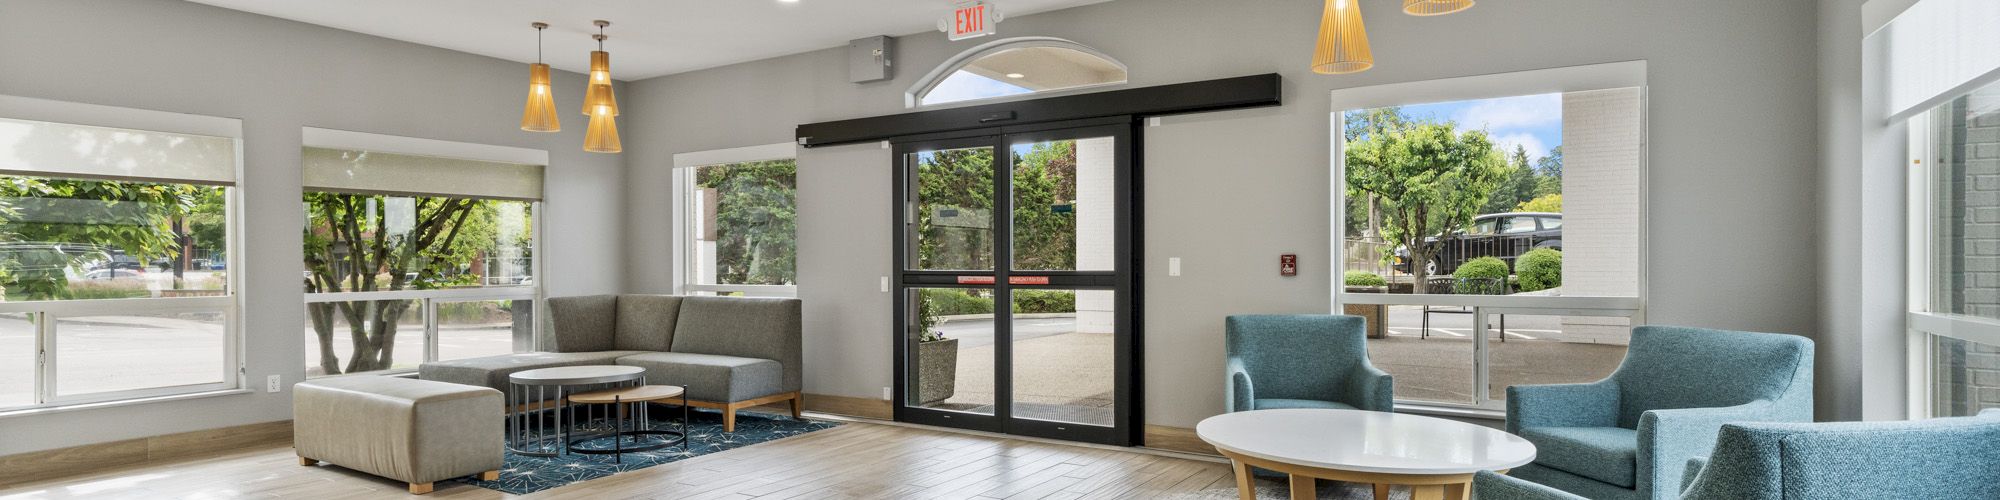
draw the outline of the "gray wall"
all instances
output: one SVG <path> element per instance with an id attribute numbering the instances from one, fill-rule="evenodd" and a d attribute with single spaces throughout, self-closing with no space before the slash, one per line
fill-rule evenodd
<path id="1" fill-rule="evenodd" d="M 1654 322 L 1812 335 L 1817 325 L 1816 142 L 1808 124 L 1817 118 L 1815 58 L 1814 0 L 1664 2 L 1633 0 L 1553 0 L 1491 3 L 1451 16 L 1417 19 L 1369 2 L 1368 25 L 1378 66 L 1360 75 L 1324 76 L 1307 72 L 1320 5 L 1309 1 L 1127 0 L 1009 19 L 998 26 L 1002 36 L 1044 35 L 1068 38 L 1100 49 L 1129 64 L 1134 87 L 1279 71 L 1286 77 L 1284 107 L 1173 117 L 1147 130 L 1147 416 L 1150 423 L 1184 427 L 1221 410 L 1221 321 L 1228 314 L 1329 310 L 1329 91 L 1336 88 L 1630 60 L 1647 60 L 1650 74 L 1648 318 Z M 668 175 L 674 153 L 790 141 L 796 124 L 901 112 L 902 94 L 917 78 L 951 55 L 989 39 L 949 43 L 934 31 L 902 37 L 894 81 L 848 84 L 843 49 L 831 49 L 634 82 L 630 91 L 626 289 L 633 291 L 670 291 Z M 888 300 L 874 281 L 888 270 L 887 167 L 867 167 L 868 154 L 857 152 L 834 159 L 805 156 L 800 165 L 800 294 L 808 300 L 809 345 L 839 345 L 840 350 L 808 352 L 808 391 L 871 398 L 890 382 Z M 1274 261 L 1283 252 L 1300 255 L 1300 277 L 1279 278 Z M 1184 258 L 1184 276 L 1166 277 L 1167 257 Z"/>
<path id="2" fill-rule="evenodd" d="M 300 128 L 307 126 L 541 149 L 551 152 L 544 220 L 545 287 L 549 296 L 619 291 L 622 269 L 623 157 L 581 152 L 584 117 L 565 113 L 562 134 L 532 134 L 517 129 L 528 69 L 521 64 L 178 1 L 142 0 L 3 0 L 0 7 L 0 94 L 238 118 L 243 119 L 245 237 L 240 269 L 245 281 L 243 321 L 248 384 L 259 393 L 35 416 L 0 418 L 0 455 L 97 442 L 290 418 L 290 393 L 261 393 L 266 375 L 281 374 L 288 386 L 303 376 L 303 307 L 300 280 Z M 561 72 L 554 77 L 560 106 L 580 103 L 583 76 Z M 628 147 L 641 140 L 627 136 Z"/>

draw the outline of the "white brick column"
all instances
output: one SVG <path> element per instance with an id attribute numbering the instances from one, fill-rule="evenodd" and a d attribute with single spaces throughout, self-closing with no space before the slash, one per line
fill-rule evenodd
<path id="1" fill-rule="evenodd" d="M 1638 296 L 1638 263 L 1640 179 L 1644 148 L 1641 89 L 1627 88 L 1566 93 L 1563 97 L 1563 245 L 1562 294 L 1572 296 Z M 1567 334 L 1624 337 L 1627 320 L 1619 318 L 1564 317 L 1563 328 Z"/>
<path id="2" fill-rule="evenodd" d="M 1075 145 L 1076 163 L 1076 197 L 1074 201 L 1076 264 L 1077 270 L 1111 270 L 1116 268 L 1115 239 L 1116 224 L 1115 211 L 1115 138 L 1105 137 L 1077 140 Z M 1077 328 L 1082 333 L 1112 333 L 1114 326 L 1115 293 L 1107 290 L 1082 290 L 1076 292 Z"/>

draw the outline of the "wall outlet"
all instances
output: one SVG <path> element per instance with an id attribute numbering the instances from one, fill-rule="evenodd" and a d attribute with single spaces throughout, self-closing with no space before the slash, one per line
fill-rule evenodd
<path id="1" fill-rule="evenodd" d="M 267 386 L 266 388 L 267 392 L 272 393 L 280 392 L 282 383 L 281 375 L 274 374 L 267 377 Z"/>
<path id="2" fill-rule="evenodd" d="M 1174 277 L 1181 276 L 1181 259 L 1177 257 L 1172 257 L 1168 259 L 1168 275 Z"/>
<path id="3" fill-rule="evenodd" d="M 882 387 L 882 400 L 893 400 L 893 387 Z"/>

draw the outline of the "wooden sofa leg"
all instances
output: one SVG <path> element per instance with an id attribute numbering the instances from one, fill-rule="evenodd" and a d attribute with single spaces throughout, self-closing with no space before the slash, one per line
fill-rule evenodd
<path id="1" fill-rule="evenodd" d="M 495 481 L 499 480 L 500 470 L 483 471 L 479 476 L 482 481 Z"/>
<path id="2" fill-rule="evenodd" d="M 318 460 L 305 457 L 298 457 L 300 466 L 314 466 L 318 464 Z"/>
<path id="3" fill-rule="evenodd" d="M 416 495 L 422 495 L 432 493 L 434 488 L 434 483 L 427 482 L 425 483 L 409 483 L 408 487 L 411 494 Z"/>
<path id="4" fill-rule="evenodd" d="M 733 433 L 736 421 L 736 412 L 737 408 L 733 406 L 728 406 L 723 409 L 725 432 Z"/>
<path id="5" fill-rule="evenodd" d="M 790 409 L 792 418 L 796 420 L 801 419 L 802 401 L 802 395 L 797 395 L 790 399 Z"/>

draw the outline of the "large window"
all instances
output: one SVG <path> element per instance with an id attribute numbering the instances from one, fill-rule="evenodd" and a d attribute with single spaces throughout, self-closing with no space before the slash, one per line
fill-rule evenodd
<path id="1" fill-rule="evenodd" d="M 1929 380 L 1926 410 L 1933 416 L 1968 416 L 1989 408 L 2000 408 L 2000 83 L 1954 98 L 1911 121 L 1912 184 L 1914 194 L 1911 207 L 1918 250 L 1910 256 L 1920 262 L 1913 277 L 1911 327 L 1924 335 L 1922 346 L 1927 361 L 1917 374 Z"/>
<path id="2" fill-rule="evenodd" d="M 1623 63 L 1335 91 L 1337 148 L 1335 255 L 1341 260 L 1335 297 L 1343 312 L 1369 318 L 1371 358 L 1397 378 L 1397 400 L 1407 403 L 1500 410 L 1509 385 L 1595 381 L 1609 375 L 1623 356 L 1631 327 L 1644 321 L 1641 299 L 1645 99 L 1643 63 Z"/>
<path id="3" fill-rule="evenodd" d="M 794 296 L 796 275 L 796 164 L 791 143 L 676 155 L 676 193 L 682 201 L 675 242 L 681 293 L 697 295 Z"/>
<path id="4" fill-rule="evenodd" d="M 305 189 L 303 204 L 305 215 L 303 276 L 306 295 L 306 370 L 309 376 L 411 370 L 422 362 L 533 351 L 537 326 L 534 311 L 538 296 L 537 217 L 545 156 L 544 152 L 309 129 L 304 154 Z"/>
<path id="5" fill-rule="evenodd" d="M 239 346 L 232 269 L 234 187 L 237 174 L 239 121 L 0 96 L 0 288 L 0 411 L 36 408 L 238 388 Z"/>

